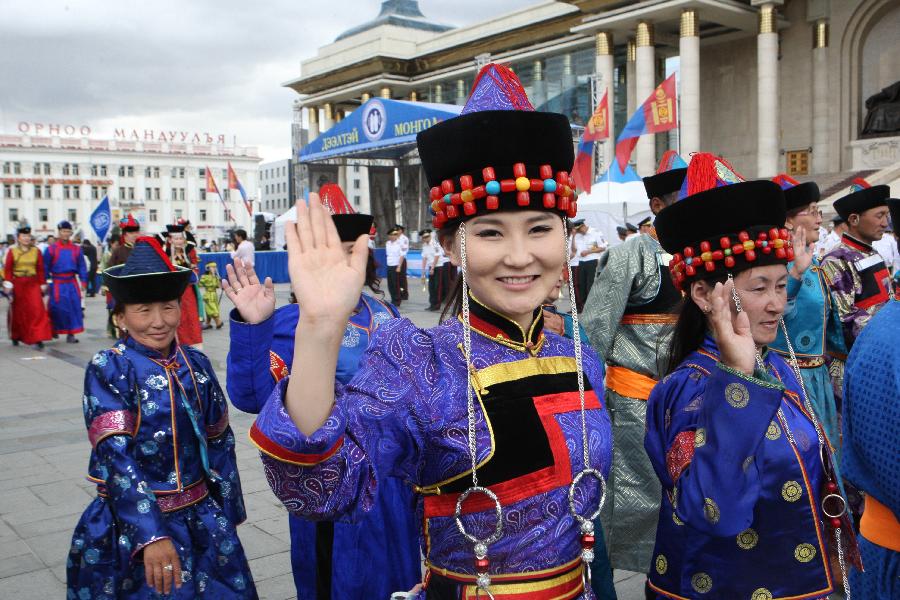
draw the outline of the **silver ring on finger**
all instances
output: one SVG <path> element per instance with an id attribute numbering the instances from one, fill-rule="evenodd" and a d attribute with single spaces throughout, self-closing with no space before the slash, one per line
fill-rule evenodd
<path id="1" fill-rule="evenodd" d="M 174 567 L 172 564 L 166 564 L 168 565 L 163 566 L 163 570 L 168 571 L 173 571 Z"/>

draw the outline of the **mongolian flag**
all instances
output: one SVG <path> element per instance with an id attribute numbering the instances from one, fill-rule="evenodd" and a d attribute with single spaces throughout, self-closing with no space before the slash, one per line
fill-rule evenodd
<path id="1" fill-rule="evenodd" d="M 247 195 L 234 170 L 229 160 L 227 167 L 228 179 L 228 189 L 237 189 L 241 196 L 246 209 L 251 216 L 253 215 L 252 209 L 252 205 L 248 200 Z"/>
<path id="2" fill-rule="evenodd" d="M 591 188 L 593 147 L 595 142 L 609 137 L 608 102 L 607 95 L 605 91 L 602 99 L 586 125 L 582 138 L 579 144 L 571 176 L 576 188 L 589 193 Z"/>
<path id="3" fill-rule="evenodd" d="M 637 143 L 638 139 L 641 135 L 664 132 L 677 127 L 677 103 L 675 73 L 662 82 L 634 113 L 617 139 L 615 150 L 616 157 L 620 170 L 624 170 Z"/>
<path id="4" fill-rule="evenodd" d="M 206 193 L 209 194 L 214 193 L 218 195 L 228 217 L 232 222 L 234 219 L 229 208 L 222 195 L 213 177 L 212 170 L 207 167 L 206 170 Z"/>

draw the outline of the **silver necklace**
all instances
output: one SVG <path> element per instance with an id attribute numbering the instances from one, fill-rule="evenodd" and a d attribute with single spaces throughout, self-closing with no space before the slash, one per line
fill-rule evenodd
<path id="1" fill-rule="evenodd" d="M 819 457 L 825 473 L 826 471 L 824 453 L 829 451 L 825 442 L 824 435 L 811 404 L 800 369 L 785 323 L 782 317 L 780 324 L 790 356 L 790 364 L 801 389 L 803 405 L 807 412 L 816 432 L 819 446 Z M 832 520 L 832 524 L 840 522 L 840 518 L 847 512 L 846 500 L 835 490 L 829 490 L 827 494 L 821 499 L 821 507 L 823 514 Z M 841 539 L 842 530 L 839 524 L 835 528 L 835 540 L 842 577 L 842 581 L 846 600 L 851 600 L 851 595 Z M 777 412 L 784 429 L 786 436 L 793 447 L 798 448 L 797 443 L 790 428 L 782 407 L 780 405 Z M 742 305 L 734 283 L 733 276 L 729 272 L 728 279 L 732 285 L 732 297 L 738 313 L 742 312 Z M 825 505 L 832 498 L 840 502 L 841 510 L 836 514 L 830 514 Z M 756 362 L 761 371 L 768 371 L 757 349 L 756 356 Z"/>
<path id="2" fill-rule="evenodd" d="M 491 600 L 495 599 L 490 590 L 491 583 L 488 554 L 489 546 L 501 538 L 503 530 L 503 509 L 498 497 L 488 488 L 479 485 L 477 474 L 477 453 L 474 396 L 472 377 L 475 371 L 471 356 L 470 308 L 467 272 L 466 227 L 464 222 L 458 229 L 461 258 L 462 283 L 463 343 L 467 373 L 467 399 L 468 447 L 472 469 L 472 485 L 458 497 L 454 516 L 457 527 L 463 537 L 472 544 L 475 556 L 476 588 L 476 599 L 482 595 Z M 579 392 L 581 424 L 583 469 L 574 476 L 568 491 L 569 511 L 579 525 L 583 567 L 582 578 L 585 590 L 590 588 L 591 579 L 590 564 L 594 558 L 593 550 L 595 541 L 593 521 L 599 516 L 606 497 L 606 482 L 601 472 L 590 467 L 587 432 L 582 349 L 573 287 L 569 285 L 577 379 Z M 479 538 L 467 531 L 462 520 L 462 504 L 471 494 L 481 494 L 488 497 L 494 504 L 496 523 L 493 533 L 485 538 Z M 596 510 L 586 517 L 577 512 L 574 493 L 583 477 L 594 477 L 600 485 L 601 494 Z M 563 221 L 566 262 L 569 281 L 573 281 L 568 261 L 570 242 L 568 231 Z"/>

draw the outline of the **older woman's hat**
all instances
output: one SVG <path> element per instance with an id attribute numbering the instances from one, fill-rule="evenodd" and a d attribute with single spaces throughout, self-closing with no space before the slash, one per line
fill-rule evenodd
<path id="1" fill-rule="evenodd" d="M 432 126 L 417 135 L 417 146 L 429 186 L 434 228 L 438 229 L 456 224 L 479 215 L 508 210 L 546 210 L 574 218 L 577 210 L 574 193 L 568 177 L 574 161 L 573 137 L 568 119 L 562 114 L 535 111 L 519 79 L 507 66 L 491 63 L 482 68 L 475 79 L 472 91 L 460 115 Z"/>
<path id="2" fill-rule="evenodd" d="M 136 242 L 126 262 L 109 268 L 103 272 L 103 281 L 117 303 L 124 304 L 163 302 L 180 298 L 194 274 L 192 270 L 173 265 L 155 237 L 140 237 Z"/>
<path id="3" fill-rule="evenodd" d="M 781 174 L 772 179 L 779 185 L 783 191 L 785 199 L 785 208 L 788 213 L 802 207 L 806 207 L 813 202 L 817 202 L 820 198 L 820 191 L 816 182 L 809 182 L 801 183 L 786 174 Z"/>
<path id="4" fill-rule="evenodd" d="M 373 222 L 373 216 L 365 214 L 357 213 L 350 204 L 339 185 L 332 183 L 326 183 L 320 187 L 319 195 L 322 202 L 329 209 L 341 242 L 352 242 L 361 236 L 369 233 Z"/>
<path id="5" fill-rule="evenodd" d="M 768 180 L 746 181 L 722 158 L 706 153 L 693 155 L 678 201 L 662 210 L 656 217 L 655 228 L 660 243 L 666 251 L 673 255 L 669 265 L 674 284 L 684 291 L 692 281 L 721 277 L 729 273 L 736 274 L 751 267 L 787 263 L 794 259 L 789 233 L 784 227 L 786 212 L 783 192 L 778 184 Z"/>

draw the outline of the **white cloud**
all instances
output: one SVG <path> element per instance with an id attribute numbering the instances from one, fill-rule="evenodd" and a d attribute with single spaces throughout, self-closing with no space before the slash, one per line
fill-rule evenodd
<path id="1" fill-rule="evenodd" d="M 377 16 L 379 3 L 371 0 L 270 0 L 262 3 L 233 0 L 162 0 L 140 3 L 119 0 L 35 1 L 0 0 L 0 71 L 5 77 L 0 92 L 0 132 L 15 132 L 19 121 L 87 124 L 98 134 L 112 134 L 116 127 L 199 131 L 236 136 L 240 145 L 257 146 L 266 161 L 289 156 L 292 90 L 281 87 L 282 82 L 298 77 L 300 61 L 315 55 L 318 48 L 333 41 L 341 32 Z M 457 0 L 450 2 L 419 0 L 423 13 L 435 22 L 464 25 L 531 4 L 535 0 L 495 0 L 487 7 L 482 0 Z"/>

